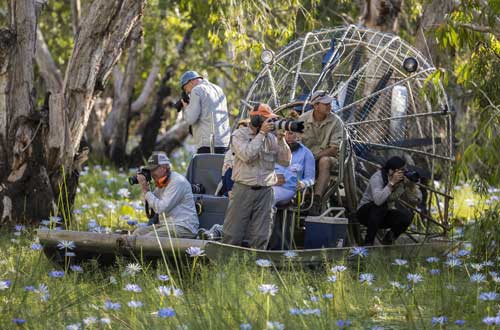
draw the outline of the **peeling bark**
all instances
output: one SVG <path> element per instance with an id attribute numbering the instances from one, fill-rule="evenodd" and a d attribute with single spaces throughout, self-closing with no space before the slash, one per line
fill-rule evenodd
<path id="1" fill-rule="evenodd" d="M 94 0 L 82 22 L 61 88 L 57 78 L 45 76 L 48 88 L 53 92 L 42 109 L 35 109 L 33 92 L 36 34 L 37 0 L 17 0 L 10 3 L 10 31 L 16 38 L 15 46 L 9 48 L 7 62 L 3 44 L 0 50 L 0 87 L 4 81 L 8 81 L 6 92 L 0 88 L 0 117 L 3 131 L 7 133 L 7 140 L 0 144 L 0 165 L 2 165 L 2 153 L 7 154 L 8 163 L 7 176 L 0 184 L 0 221 L 36 222 L 55 213 L 68 217 L 75 195 L 81 164 L 87 159 L 88 149 L 80 143 L 95 98 L 121 53 L 130 32 L 141 17 L 145 0 Z M 54 74 L 50 61 L 39 61 L 41 74 Z M 48 51 L 44 54 L 43 44 L 39 44 L 39 58 L 50 58 Z M 4 70 L 6 62 L 9 70 Z"/>
<path id="2" fill-rule="evenodd" d="M 59 93 L 62 88 L 62 76 L 60 71 L 56 65 L 51 55 L 41 31 L 37 28 L 36 35 L 36 48 L 35 57 L 39 72 L 41 76 L 45 82 L 47 90 L 52 93 Z"/>

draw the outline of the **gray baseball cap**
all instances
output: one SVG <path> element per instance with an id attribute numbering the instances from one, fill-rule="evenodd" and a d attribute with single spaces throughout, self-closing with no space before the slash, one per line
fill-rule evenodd
<path id="1" fill-rule="evenodd" d="M 318 103 L 329 104 L 333 101 L 333 97 L 327 94 L 328 93 L 322 90 L 317 90 L 319 91 L 314 92 L 310 99 L 310 103 L 314 104 Z"/>
<path id="2" fill-rule="evenodd" d="M 167 165 L 171 166 L 171 163 L 168 157 L 165 152 L 157 151 L 155 151 L 148 159 L 147 164 L 145 167 L 150 170 L 154 169 L 159 166 L 162 165 Z"/>

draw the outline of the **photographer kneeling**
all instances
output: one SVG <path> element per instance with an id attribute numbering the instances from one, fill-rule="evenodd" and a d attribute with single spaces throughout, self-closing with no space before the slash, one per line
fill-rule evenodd
<path id="1" fill-rule="evenodd" d="M 147 166 L 140 171 L 136 176 L 136 181 L 140 184 L 145 201 L 150 208 L 159 215 L 159 224 L 136 229 L 132 234 L 139 235 L 155 235 L 155 230 L 159 236 L 168 236 L 180 238 L 196 238 L 199 222 L 195 207 L 191 186 L 185 177 L 178 173 L 171 171 L 171 164 L 167 156 L 164 152 L 154 152 L 148 160 Z M 150 191 L 149 182 L 153 178 L 156 187 L 153 192 Z M 134 181 L 132 177 L 130 181 Z"/>
<path id="2" fill-rule="evenodd" d="M 373 245 L 377 232 L 381 228 L 390 228 L 382 240 L 382 244 L 389 245 L 393 243 L 409 226 L 412 220 L 413 214 L 396 201 L 401 198 L 412 204 L 418 204 L 422 198 L 422 194 L 416 184 L 418 180 L 418 174 L 405 171 L 406 160 L 396 156 L 386 161 L 384 167 L 373 174 L 365 191 L 361 199 L 357 214 L 359 222 L 367 227 L 367 233 L 365 237 L 363 245 Z"/>
<path id="3" fill-rule="evenodd" d="M 282 134 L 278 138 L 273 132 L 281 122 L 273 122 L 276 116 L 267 104 L 259 104 L 250 111 L 250 126 L 239 128 L 232 134 L 231 149 L 234 154 L 234 160 L 232 178 L 234 182 L 232 193 L 224 221 L 223 230 L 223 243 L 239 245 L 246 239 L 250 247 L 260 249 L 266 248 L 272 229 L 274 195 L 272 187 L 278 182 L 275 172 L 275 164 L 277 163 L 283 166 L 290 166 L 291 152 Z"/>

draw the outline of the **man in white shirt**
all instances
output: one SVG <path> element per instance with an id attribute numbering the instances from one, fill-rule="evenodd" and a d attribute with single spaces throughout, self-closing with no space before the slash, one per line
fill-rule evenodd
<path id="1" fill-rule="evenodd" d="M 164 152 L 154 152 L 148 160 L 146 168 L 151 171 L 151 176 L 154 181 L 156 187 L 152 192 L 144 175 L 138 173 L 137 178 L 142 190 L 144 199 L 151 209 L 159 215 L 159 224 L 145 227 L 138 228 L 134 232 L 135 235 L 155 235 L 155 228 L 158 236 L 168 236 L 182 238 L 196 238 L 199 223 L 194 202 L 191 186 L 185 177 L 178 173 L 171 171 L 171 164 L 167 156 Z"/>
<path id="2" fill-rule="evenodd" d="M 225 154 L 229 144 L 230 136 L 229 114 L 228 114 L 226 98 L 222 89 L 218 86 L 205 79 L 195 71 L 186 71 L 181 77 L 181 89 L 189 95 L 189 104 L 182 100 L 183 108 L 183 117 L 186 122 L 191 125 L 193 137 L 197 146 L 197 153 L 210 153 L 210 147 L 212 143 L 211 137 L 213 136 L 213 145 L 215 153 Z"/>

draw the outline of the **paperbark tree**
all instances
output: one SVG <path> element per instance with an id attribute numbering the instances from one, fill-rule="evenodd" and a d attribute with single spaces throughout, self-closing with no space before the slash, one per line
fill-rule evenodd
<path id="1" fill-rule="evenodd" d="M 130 33 L 141 17 L 146 0 L 94 0 L 89 6 L 88 13 L 83 13 L 74 47 L 60 89 L 55 82 L 45 107 L 39 109 L 35 108 L 34 75 L 35 51 L 37 26 L 38 0 L 16 0 L 9 9 L 10 24 L 8 31 L 2 30 L 2 36 L 10 40 L 1 44 L 0 55 L 0 87 L 6 86 L 0 90 L 0 112 L 0 159 L 4 160 L 7 175 L 3 175 L 0 190 L 0 222 L 36 222 L 51 215 L 69 215 L 78 179 L 79 168 L 87 155 L 87 151 L 79 147 L 96 95 L 102 90 L 111 70 L 123 51 Z"/>

